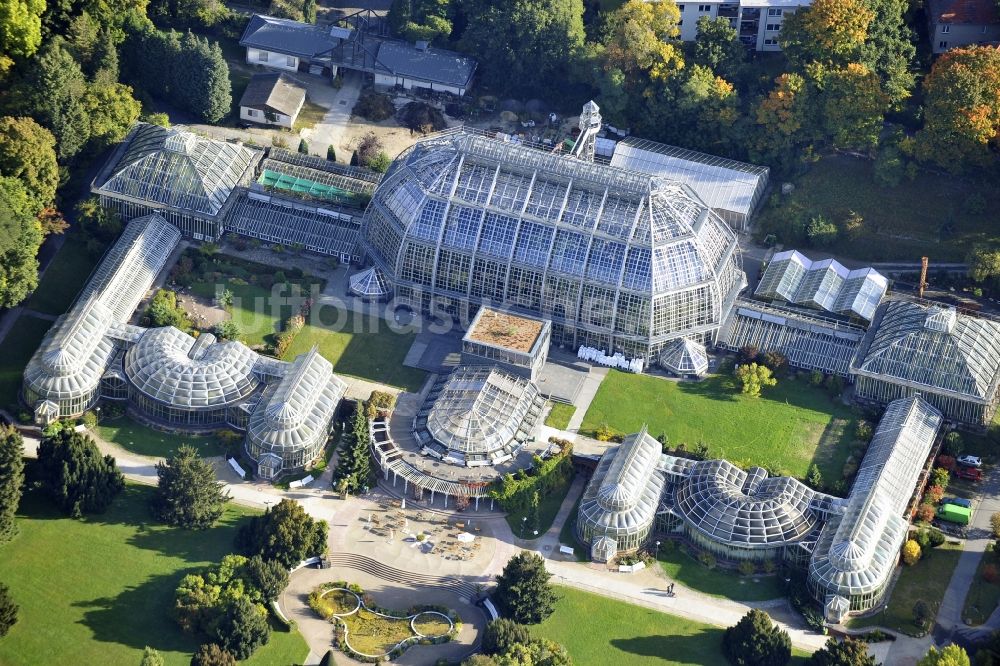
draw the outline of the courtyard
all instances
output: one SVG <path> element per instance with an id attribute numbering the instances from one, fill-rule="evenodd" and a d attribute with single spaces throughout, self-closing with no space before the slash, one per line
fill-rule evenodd
<path id="1" fill-rule="evenodd" d="M 584 418 L 580 431 L 592 437 L 604 423 L 620 433 L 636 432 L 645 424 L 652 436 L 666 435 L 670 448 L 682 443 L 691 451 L 701 442 L 708 444 L 709 458 L 720 458 L 766 467 L 801 479 L 805 477 L 811 464 L 815 463 L 828 482 L 841 478 L 857 416 L 851 408 L 832 398 L 824 388 L 811 386 L 805 379 L 780 378 L 776 386 L 767 388 L 759 398 L 741 395 L 734 379 L 728 375 L 710 375 L 700 382 L 674 381 L 651 375 L 635 375 L 612 370 L 602 383 Z"/>

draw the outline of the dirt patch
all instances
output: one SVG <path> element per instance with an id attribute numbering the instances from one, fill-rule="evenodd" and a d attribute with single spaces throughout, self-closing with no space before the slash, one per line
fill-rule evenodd
<path id="1" fill-rule="evenodd" d="M 217 324 L 230 318 L 229 314 L 222 308 L 215 305 L 212 299 L 203 298 L 187 292 L 178 292 L 178 303 L 189 315 L 196 326 L 202 330 L 208 330 Z"/>

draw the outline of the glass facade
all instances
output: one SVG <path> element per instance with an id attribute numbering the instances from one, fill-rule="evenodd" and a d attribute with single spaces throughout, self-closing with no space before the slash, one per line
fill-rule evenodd
<path id="1" fill-rule="evenodd" d="M 670 340 L 681 336 L 712 337 L 746 280 L 740 267 L 735 235 L 713 211 L 681 184 L 460 132 L 424 140 L 399 157 L 376 191 L 366 215 L 362 238 L 368 255 L 394 285 L 398 301 L 424 311 L 434 307 L 467 321 L 470 310 L 486 302 L 552 319 L 559 344 L 585 344 L 649 359 Z"/>

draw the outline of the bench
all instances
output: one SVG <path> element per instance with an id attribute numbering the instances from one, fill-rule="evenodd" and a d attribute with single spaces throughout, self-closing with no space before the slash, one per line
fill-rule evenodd
<path id="1" fill-rule="evenodd" d="M 241 479 L 246 479 L 246 473 L 239 464 L 235 458 L 229 458 L 228 461 L 233 470 L 239 475 Z"/>
<path id="2" fill-rule="evenodd" d="M 574 548 L 564 545 L 560 544 L 559 548 L 559 552 L 563 554 L 571 555 L 575 555 L 575 551 Z"/>

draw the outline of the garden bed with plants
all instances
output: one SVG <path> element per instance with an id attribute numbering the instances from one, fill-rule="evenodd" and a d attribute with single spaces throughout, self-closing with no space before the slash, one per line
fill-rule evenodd
<path id="1" fill-rule="evenodd" d="M 320 585 L 309 595 L 309 605 L 317 614 L 335 625 L 334 645 L 353 659 L 374 663 L 394 659 L 414 645 L 431 645 L 451 641 L 460 629 L 462 624 L 454 611 L 444 607 L 431 605 L 411 607 L 404 612 L 378 607 L 360 586 L 341 581 Z"/>

